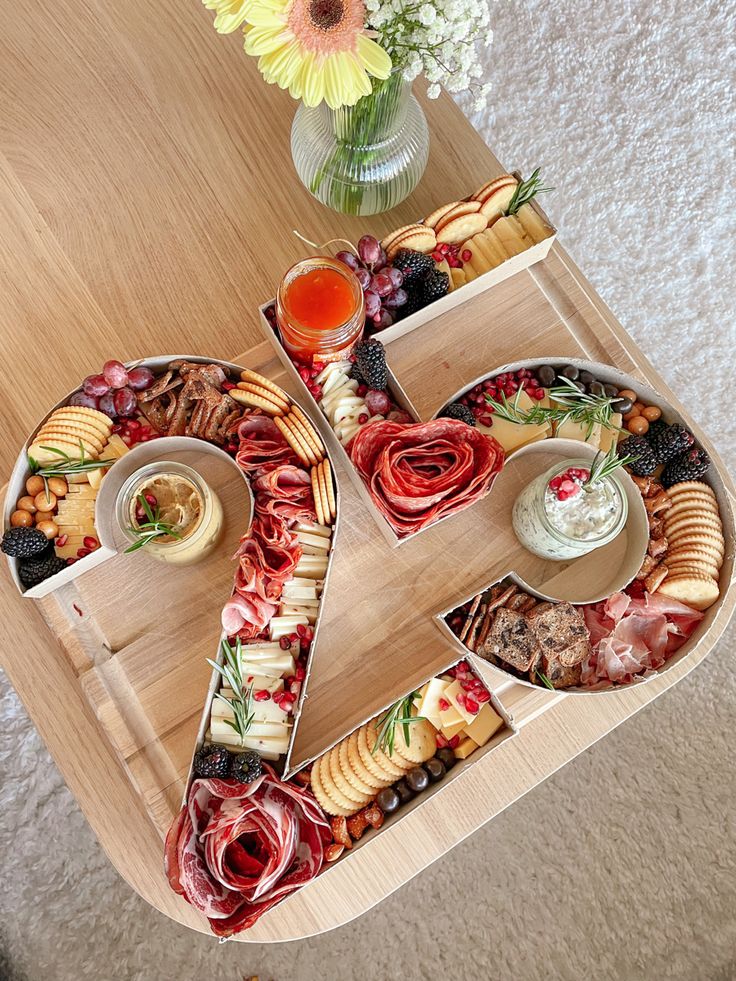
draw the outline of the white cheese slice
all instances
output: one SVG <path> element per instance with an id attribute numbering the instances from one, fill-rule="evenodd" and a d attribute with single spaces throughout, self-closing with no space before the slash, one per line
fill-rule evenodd
<path id="1" fill-rule="evenodd" d="M 417 706 L 417 714 L 426 718 L 437 729 L 441 728 L 442 722 L 440 714 L 439 700 L 443 697 L 445 691 L 449 684 L 439 678 L 434 678 L 429 681 L 420 697 Z"/>
<path id="2" fill-rule="evenodd" d="M 307 522 L 297 521 L 294 526 L 294 530 L 297 532 L 303 532 L 309 534 L 318 535 L 323 537 L 330 538 L 332 534 L 332 528 L 315 522 Z"/>
<path id="3" fill-rule="evenodd" d="M 330 539 L 324 536 L 312 534 L 305 532 L 301 532 L 297 531 L 297 540 L 304 545 L 308 545 L 317 548 L 323 553 L 329 551 L 330 547 Z"/>
<path id="4" fill-rule="evenodd" d="M 305 616 L 288 616 L 284 617 L 276 617 L 272 618 L 269 627 L 271 639 L 278 639 L 283 636 L 287 636 L 296 632 L 296 627 L 300 625 L 309 626 L 309 619 Z"/>

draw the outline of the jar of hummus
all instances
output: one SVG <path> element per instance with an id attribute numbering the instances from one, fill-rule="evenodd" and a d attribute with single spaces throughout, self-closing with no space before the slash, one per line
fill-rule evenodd
<path id="1" fill-rule="evenodd" d="M 609 543 L 619 535 L 626 523 L 628 512 L 628 500 L 621 484 L 614 473 L 587 485 L 590 461 L 570 460 L 557 464 L 531 481 L 521 492 L 515 502 L 512 514 L 513 529 L 520 543 L 527 549 L 542 558 L 561 561 L 577 558 Z"/>
<path id="2" fill-rule="evenodd" d="M 153 558 L 175 565 L 190 565 L 209 555 L 218 543 L 223 527 L 223 513 L 220 499 L 197 472 L 184 464 L 171 461 L 157 461 L 136 471 L 126 481 L 117 497 L 116 510 L 118 524 L 130 544 L 124 551 L 142 550 Z"/>

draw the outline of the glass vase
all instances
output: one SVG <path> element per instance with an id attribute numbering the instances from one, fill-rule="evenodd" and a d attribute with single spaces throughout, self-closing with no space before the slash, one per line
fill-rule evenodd
<path id="1" fill-rule="evenodd" d="M 384 81 L 374 80 L 372 94 L 363 97 L 353 106 L 332 110 L 324 103 L 312 109 L 300 104 L 292 125 L 291 142 L 292 157 L 300 180 L 319 201 L 336 211 L 354 215 L 376 214 L 393 208 L 410 194 L 421 178 L 427 163 L 429 147 L 429 131 L 424 113 L 412 93 L 410 84 L 397 71 Z"/>

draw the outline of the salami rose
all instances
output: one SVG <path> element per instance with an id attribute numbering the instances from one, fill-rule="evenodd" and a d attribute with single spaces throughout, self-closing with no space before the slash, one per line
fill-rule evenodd
<path id="1" fill-rule="evenodd" d="M 165 870 L 172 888 L 208 918 L 213 932 L 220 937 L 228 937 L 252 926 L 267 910 L 312 879 L 322 867 L 325 847 L 332 839 L 328 821 L 318 804 L 305 788 L 280 780 L 269 766 L 264 763 L 262 776 L 248 785 L 231 780 L 194 780 L 187 802 L 171 825 L 165 845 Z"/>
<path id="2" fill-rule="evenodd" d="M 351 443 L 350 451 L 353 462 L 370 491 L 375 504 L 400 536 L 411 534 L 448 515 L 456 513 L 484 497 L 504 463 L 504 450 L 495 439 L 458 420 L 443 418 L 425 423 L 404 423 L 378 421 L 362 428 Z"/>

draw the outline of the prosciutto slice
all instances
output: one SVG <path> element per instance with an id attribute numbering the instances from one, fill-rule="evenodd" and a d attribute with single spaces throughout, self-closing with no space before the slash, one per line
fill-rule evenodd
<path id="1" fill-rule="evenodd" d="M 375 504 L 400 536 L 411 534 L 444 517 L 466 508 L 485 496 L 504 463 L 504 450 L 495 439 L 458 420 L 441 418 L 427 423 L 403 423 L 379 421 L 361 429 L 351 443 L 350 450 L 352 461 L 368 487 Z"/>
<path id="2" fill-rule="evenodd" d="M 236 455 L 236 463 L 248 476 L 255 476 L 283 465 L 295 463 L 296 457 L 272 419 L 267 416 L 254 413 L 245 416 L 237 427 L 237 435 L 239 439 L 239 446 Z"/>
<path id="3" fill-rule="evenodd" d="M 172 824 L 165 844 L 165 870 L 172 888 L 208 918 L 215 935 L 227 937 L 250 927 L 270 908 L 314 877 L 322 867 L 325 847 L 332 839 L 328 820 L 310 793 L 294 783 L 282 782 L 268 765 L 264 764 L 262 776 L 248 785 L 231 780 L 194 780 L 187 803 Z"/>
<path id="4" fill-rule="evenodd" d="M 638 676 L 644 676 L 662 667 L 670 656 L 688 639 L 703 617 L 702 613 L 694 610 L 679 602 L 657 594 L 645 593 L 640 597 L 617 593 L 603 602 L 582 607 L 590 637 L 593 652 L 582 665 L 581 683 L 593 687 L 608 682 L 627 684 Z"/>

